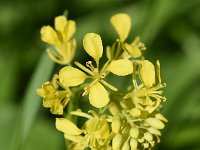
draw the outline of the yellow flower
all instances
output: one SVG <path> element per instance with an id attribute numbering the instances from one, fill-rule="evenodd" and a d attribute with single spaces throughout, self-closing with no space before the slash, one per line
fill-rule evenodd
<path id="1" fill-rule="evenodd" d="M 56 90 L 53 84 L 51 83 L 53 82 L 45 82 L 42 86 L 42 88 L 38 89 L 37 88 L 37 92 L 43 99 L 43 106 L 47 108 L 50 108 L 51 113 L 54 114 L 62 115 L 63 114 L 63 110 L 66 106 L 68 103 L 70 99 L 69 98 L 69 93 L 67 91 L 63 90 L 62 91 L 60 90 Z"/>
<path id="2" fill-rule="evenodd" d="M 60 131 L 64 133 L 65 140 L 66 139 L 72 141 L 74 146 L 75 146 L 82 150 L 89 147 L 93 149 L 102 149 L 102 147 L 104 147 L 108 144 L 106 140 L 112 136 L 112 132 L 111 134 L 110 131 L 109 126 L 107 121 L 103 116 L 101 117 L 97 115 L 94 111 L 89 111 L 90 114 L 85 113 L 80 111 L 74 111 L 70 114 L 87 118 L 88 119 L 84 124 L 82 128 L 83 129 L 80 129 L 73 123 L 67 119 L 65 118 L 56 118 L 56 128 Z"/>
<path id="3" fill-rule="evenodd" d="M 132 73 L 133 69 L 133 67 L 131 61 L 124 59 L 109 61 L 105 64 L 101 70 L 99 68 L 99 61 L 102 56 L 103 52 L 103 49 L 101 37 L 97 34 L 93 33 L 89 33 L 84 36 L 83 42 L 83 46 L 86 52 L 94 59 L 96 63 L 96 67 L 93 66 L 91 61 L 87 62 L 86 64 L 87 68 L 80 64 L 81 63 L 75 62 L 75 63 L 79 68 L 86 72 L 87 73 L 85 73 L 78 69 L 73 67 L 67 66 L 61 69 L 59 73 L 59 80 L 61 84 L 65 87 L 70 87 L 79 85 L 85 82 L 85 80 L 89 78 L 93 80 L 92 81 L 89 85 L 85 87 L 85 91 L 83 95 L 89 94 L 89 98 L 90 104 L 96 107 L 96 108 L 100 108 L 103 107 L 108 104 L 109 100 L 109 96 L 107 90 L 103 87 L 106 86 L 114 91 L 118 90 L 117 89 L 108 83 L 104 80 L 103 80 L 108 72 L 111 72 L 116 75 L 120 76 L 124 76 Z"/>
<path id="4" fill-rule="evenodd" d="M 56 51 L 52 50 L 53 49 L 48 49 L 48 51 L 47 51 L 50 58 L 57 63 L 64 65 L 70 63 L 74 57 L 76 48 L 76 40 L 73 38 L 72 38 L 75 32 L 76 28 L 75 22 L 72 20 L 67 20 L 65 16 L 59 16 L 55 18 L 54 27 L 55 25 L 55 30 L 51 27 L 49 25 L 41 28 L 41 40 L 53 46 Z"/>
<path id="5" fill-rule="evenodd" d="M 146 48 L 142 42 L 140 42 L 140 37 L 138 36 L 135 38 L 131 44 L 126 43 L 125 41 L 127 38 L 130 31 L 131 25 L 131 20 L 130 16 L 125 13 L 119 13 L 111 17 L 111 23 L 114 28 L 116 31 L 118 35 L 121 42 L 122 46 L 126 53 L 127 54 L 134 58 L 137 58 L 142 56 L 142 54 L 141 50 L 146 50 Z"/>
<path id="6" fill-rule="evenodd" d="M 147 60 L 142 60 L 139 66 L 138 73 L 139 76 L 142 82 L 140 85 L 137 85 L 136 80 L 133 79 L 134 83 L 135 81 L 135 86 L 132 92 L 128 93 L 124 98 L 126 99 L 130 98 L 133 102 L 136 107 L 140 109 L 144 110 L 150 113 L 152 112 L 160 105 L 161 101 L 162 100 L 166 100 L 166 98 L 161 95 L 163 93 L 162 88 L 166 86 L 166 85 L 161 83 L 160 70 L 160 64 L 158 60 L 157 63 L 157 67 L 156 72 L 153 64 Z M 157 81 L 158 81 L 157 85 L 155 85 L 156 83 L 156 74 L 157 76 Z"/>

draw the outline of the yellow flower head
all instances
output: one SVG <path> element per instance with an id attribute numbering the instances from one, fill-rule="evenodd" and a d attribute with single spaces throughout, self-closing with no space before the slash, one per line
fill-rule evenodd
<path id="1" fill-rule="evenodd" d="M 64 109 L 69 102 L 68 112 L 64 118 L 56 118 L 56 128 L 60 131 L 64 133 L 64 139 L 71 141 L 67 145 L 68 149 L 81 150 L 87 149 L 96 150 L 123 150 L 152 149 L 156 143 L 160 142 L 161 131 L 165 126 L 166 118 L 160 112 L 162 102 L 167 99 L 162 95 L 165 83 L 162 83 L 160 72 L 160 64 L 158 60 L 155 66 L 143 56 L 142 51 L 147 49 L 138 36 L 130 43 L 126 42 L 131 28 L 131 20 L 130 16 L 124 13 L 119 13 L 111 17 L 111 23 L 118 35 L 118 37 L 111 46 L 106 46 L 106 53 L 108 60 L 100 67 L 102 62 L 100 60 L 103 56 L 103 44 L 100 35 L 93 33 L 87 33 L 83 39 L 83 47 L 85 51 L 93 60 L 87 61 L 85 66 L 75 61 L 76 67 L 71 66 L 71 62 L 74 56 L 76 46 L 76 42 L 73 36 L 75 32 L 75 22 L 71 20 L 67 20 L 64 16 L 59 16 L 55 18 L 55 29 L 49 26 L 44 26 L 41 30 L 41 39 L 45 42 L 53 46 L 54 52 L 51 48 L 48 53 L 51 59 L 60 64 L 68 64 L 60 70 L 58 75 L 56 74 L 51 82 L 45 82 L 40 89 L 37 89 L 37 93 L 43 98 L 43 103 L 44 107 L 50 108 L 52 113 L 62 115 Z M 120 76 L 129 79 L 125 76 L 130 75 L 130 80 L 126 80 L 129 84 L 121 91 L 109 83 L 108 73 L 113 77 Z M 88 96 L 89 101 L 96 111 L 90 110 L 86 113 L 81 111 L 79 105 L 82 99 L 80 93 L 84 96 Z M 86 121 L 82 122 L 77 126 L 77 122 L 76 117 L 84 117 Z M 59 90 L 60 85 L 65 90 Z M 77 112 L 73 110 L 78 109 Z"/>
<path id="2" fill-rule="evenodd" d="M 53 84 L 51 83 L 53 82 L 45 82 L 42 86 L 42 88 L 38 89 L 37 88 L 37 92 L 43 99 L 43 106 L 47 108 L 50 108 L 51 113 L 54 114 L 62 115 L 63 114 L 63 110 L 66 106 L 70 99 L 69 98 L 69 93 L 67 91 L 63 90 L 64 91 L 58 90 L 56 90 Z"/>
<path id="3" fill-rule="evenodd" d="M 106 119 L 102 116 L 97 115 L 94 111 L 89 111 L 90 114 L 85 113 L 80 111 L 75 111 L 71 112 L 72 115 L 76 115 L 78 116 L 85 117 L 88 119 L 84 124 L 82 128 L 83 129 L 80 129 L 73 123 L 67 119 L 65 118 L 57 118 L 56 121 L 56 128 L 60 131 L 64 133 L 64 137 L 74 143 L 74 147 L 72 148 L 76 147 L 83 150 L 84 149 L 89 147 L 93 149 L 100 149 L 108 144 L 108 141 L 111 135 L 109 125 Z"/>
<path id="4" fill-rule="evenodd" d="M 59 73 L 59 80 L 61 84 L 65 87 L 67 87 L 76 86 L 81 84 L 84 83 L 87 78 L 91 78 L 93 80 L 92 81 L 89 85 L 85 87 L 85 91 L 83 95 L 88 94 L 89 94 L 89 98 L 90 104 L 98 108 L 104 107 L 104 106 L 108 104 L 109 100 L 109 96 L 107 91 L 104 87 L 103 85 L 104 85 L 113 90 L 116 91 L 117 89 L 108 83 L 104 80 L 103 79 L 109 71 L 119 76 L 124 76 L 132 73 L 133 69 L 133 67 L 131 61 L 124 59 L 115 60 L 111 62 L 108 61 L 100 71 L 99 66 L 99 61 L 102 56 L 103 52 L 103 49 L 101 37 L 97 34 L 93 33 L 89 33 L 84 36 L 83 42 L 83 46 L 86 52 L 94 59 L 96 63 L 96 67 L 93 66 L 91 61 L 87 62 L 86 64 L 88 68 L 85 67 L 77 62 L 74 63 L 81 69 L 86 72 L 85 73 L 78 69 L 73 67 L 67 66 L 61 69 Z M 87 73 L 90 75 L 85 74 Z"/>
<path id="5" fill-rule="evenodd" d="M 54 27 L 55 25 L 55 30 L 51 27 L 50 26 L 46 26 L 42 27 L 41 32 L 41 40 L 53 46 L 56 51 L 51 50 L 53 49 L 48 49 L 48 53 L 50 58 L 57 63 L 64 65 L 65 64 L 69 64 L 72 60 L 74 57 L 75 52 L 76 48 L 76 40 L 73 38 L 72 38 L 76 30 L 76 25 L 74 21 L 72 20 L 66 20 L 68 19 L 64 16 L 59 16 L 55 18 Z"/>

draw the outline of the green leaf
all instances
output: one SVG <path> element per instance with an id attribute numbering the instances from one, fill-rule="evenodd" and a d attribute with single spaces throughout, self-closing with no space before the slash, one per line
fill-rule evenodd
<path id="1" fill-rule="evenodd" d="M 41 103 L 40 97 L 36 94 L 36 89 L 40 87 L 44 81 L 48 80 L 52 72 L 54 64 L 48 57 L 46 53 L 47 52 L 44 52 L 34 73 L 33 74 L 23 98 L 23 102 L 21 107 L 20 109 L 19 116 L 18 120 L 16 124 L 16 128 L 13 137 L 13 139 L 11 147 L 12 150 L 18 150 L 18 149 L 22 150 L 30 131 L 32 127 L 38 111 Z"/>

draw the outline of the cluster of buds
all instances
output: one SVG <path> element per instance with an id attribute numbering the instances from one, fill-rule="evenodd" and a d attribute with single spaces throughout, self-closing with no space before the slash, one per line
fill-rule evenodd
<path id="1" fill-rule="evenodd" d="M 111 17 L 111 24 L 119 36 L 112 45 L 106 47 L 107 62 L 100 61 L 103 55 L 103 44 L 100 35 L 93 33 L 87 33 L 83 39 L 83 47 L 85 51 L 93 60 L 87 61 L 85 65 L 73 60 L 76 49 L 76 43 L 73 37 L 76 29 L 74 21 L 70 20 L 63 16 L 55 17 L 55 30 L 49 26 L 44 26 L 41 30 L 41 39 L 45 42 L 52 45 L 52 51 L 48 50 L 48 54 L 53 61 L 57 63 L 65 66 L 53 77 L 52 81 L 45 82 L 40 89 L 37 89 L 37 93 L 43 98 L 43 106 L 49 108 L 52 114 L 60 115 L 62 116 L 56 119 L 56 128 L 60 131 L 64 133 L 64 138 L 69 141 L 67 148 L 71 150 L 83 150 L 87 148 L 94 150 L 129 150 L 152 149 L 156 143 L 159 143 L 161 134 L 160 130 L 164 128 L 164 123 L 168 121 L 161 113 L 162 102 L 166 100 L 162 95 L 162 90 L 165 86 L 161 79 L 160 70 L 160 64 L 157 60 L 156 67 L 149 61 L 144 58 L 143 53 L 146 49 L 145 45 L 141 42 L 138 36 L 131 43 L 125 42 L 131 29 L 131 19 L 126 13 L 120 13 Z M 131 78 L 130 82 L 126 88 L 122 91 L 115 86 L 111 84 L 107 78 L 109 74 L 114 77 L 119 76 Z M 91 110 L 85 112 L 79 107 L 82 95 L 88 98 Z M 80 118 L 84 118 L 84 122 L 80 124 L 74 118 Z M 100 63 L 103 64 L 101 68 Z"/>

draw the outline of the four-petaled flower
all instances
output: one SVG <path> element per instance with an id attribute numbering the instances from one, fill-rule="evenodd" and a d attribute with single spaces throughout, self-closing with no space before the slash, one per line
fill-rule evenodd
<path id="1" fill-rule="evenodd" d="M 80 64 L 81 63 L 75 62 L 75 63 L 79 68 L 86 72 L 87 73 L 85 73 L 78 69 L 70 66 L 67 66 L 61 69 L 59 73 L 59 80 L 61 84 L 65 87 L 71 87 L 76 86 L 82 84 L 85 80 L 89 78 L 93 80 L 86 86 L 83 95 L 89 94 L 89 100 L 91 104 L 97 108 L 99 108 L 103 107 L 108 104 L 109 100 L 109 96 L 107 90 L 103 87 L 106 86 L 115 91 L 117 91 L 117 89 L 102 79 L 104 79 L 108 72 L 111 72 L 116 75 L 121 76 L 125 76 L 132 73 L 133 71 L 133 66 L 131 61 L 127 59 L 121 59 L 109 61 L 108 60 L 100 71 L 99 66 L 99 61 L 103 54 L 103 49 L 101 37 L 97 34 L 93 33 L 89 33 L 84 36 L 83 42 L 83 46 L 86 52 L 94 59 L 96 63 L 96 67 L 93 66 L 91 61 L 87 62 L 86 64 L 87 68 Z"/>

